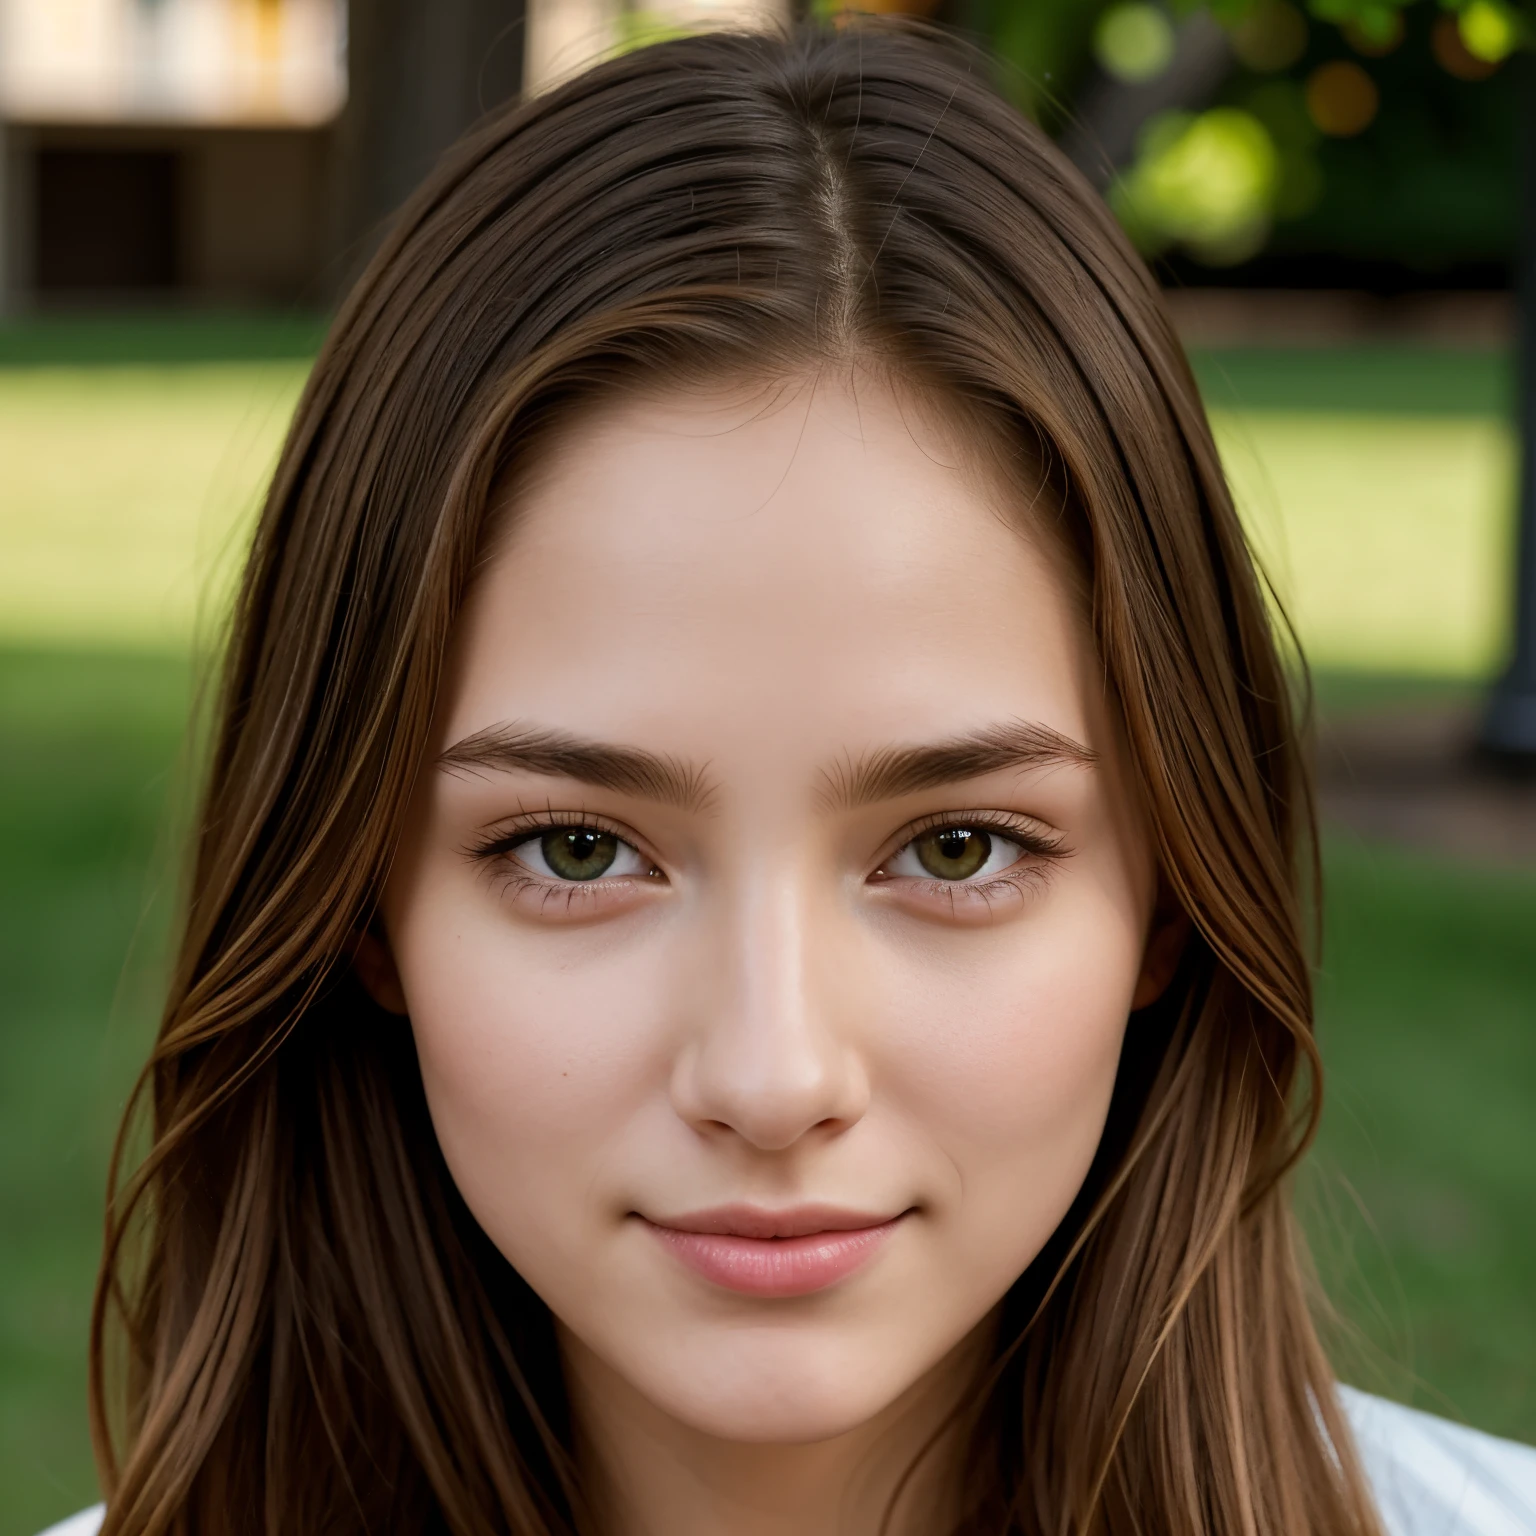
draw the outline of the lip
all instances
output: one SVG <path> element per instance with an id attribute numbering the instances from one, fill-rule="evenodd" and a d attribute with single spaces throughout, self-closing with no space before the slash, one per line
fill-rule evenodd
<path id="1" fill-rule="evenodd" d="M 739 1205 L 722 1207 L 661 1219 L 640 1219 L 683 1264 L 708 1281 L 741 1294 L 767 1298 L 804 1296 L 829 1288 L 858 1271 L 876 1256 L 907 1213 L 894 1216 L 812 1204 L 778 1211 Z"/>

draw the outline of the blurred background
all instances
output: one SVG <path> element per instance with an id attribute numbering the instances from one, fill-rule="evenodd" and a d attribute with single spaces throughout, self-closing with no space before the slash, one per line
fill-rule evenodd
<path id="1" fill-rule="evenodd" d="M 1503 0 L 943 0 L 901 8 L 961 30 L 993 54 L 1001 88 L 1044 125 L 1105 194 L 1168 288 L 1252 535 L 1315 667 L 1328 884 L 1319 1027 L 1330 1075 L 1326 1124 L 1297 1192 L 1329 1297 L 1341 1370 L 1364 1386 L 1536 1442 L 1536 503 L 1531 472 L 1536 392 L 1519 384 L 1536 344 L 1536 10 Z M 682 25 L 784 19 L 788 5 L 549 0 L 0 0 L 0 1536 L 24 1536 L 95 1497 L 84 1410 L 84 1355 L 108 1144 L 153 1029 L 185 810 L 189 710 L 262 488 L 329 312 L 400 200 L 453 138 L 486 109 Z"/>

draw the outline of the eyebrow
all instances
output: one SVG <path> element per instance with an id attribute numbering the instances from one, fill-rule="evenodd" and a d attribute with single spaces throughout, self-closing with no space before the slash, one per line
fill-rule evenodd
<path id="1" fill-rule="evenodd" d="M 847 810 L 1010 769 L 1028 770 L 1048 766 L 1093 767 L 1098 755 L 1090 748 L 1043 724 L 1021 720 L 990 726 L 932 744 L 886 748 L 843 763 L 825 775 L 827 803 L 833 808 Z"/>
<path id="2" fill-rule="evenodd" d="M 1045 725 L 1021 720 L 995 725 L 930 744 L 884 748 L 824 771 L 824 802 L 829 809 L 848 810 L 1012 768 L 1022 770 L 1053 766 L 1092 767 L 1098 756 L 1092 749 Z M 491 726 L 462 739 L 440 755 L 436 767 L 447 772 L 521 771 L 571 779 L 696 812 L 707 809 L 716 791 L 702 768 L 689 762 L 637 748 L 598 742 L 557 731 L 512 723 Z"/>
<path id="3" fill-rule="evenodd" d="M 707 808 L 714 792 L 702 768 L 683 761 L 637 748 L 596 742 L 554 730 L 526 727 L 514 723 L 492 726 L 461 739 L 439 756 L 436 767 L 447 772 L 521 771 L 566 778 L 698 812 Z"/>

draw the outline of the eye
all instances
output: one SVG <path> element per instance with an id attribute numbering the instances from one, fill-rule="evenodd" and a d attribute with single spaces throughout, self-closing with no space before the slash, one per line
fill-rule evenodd
<path id="1" fill-rule="evenodd" d="M 949 824 L 925 830 L 903 847 L 886 865 L 887 875 L 935 879 L 948 882 L 961 882 L 998 875 L 1016 864 L 1024 851 L 1021 843 L 992 829 L 977 825 Z"/>
<path id="2" fill-rule="evenodd" d="M 608 831 L 592 826 L 569 825 L 546 828 L 521 840 L 507 849 L 511 856 L 534 875 L 556 882 L 589 882 L 604 876 L 642 876 L 650 873 L 650 865 L 632 845 Z"/>

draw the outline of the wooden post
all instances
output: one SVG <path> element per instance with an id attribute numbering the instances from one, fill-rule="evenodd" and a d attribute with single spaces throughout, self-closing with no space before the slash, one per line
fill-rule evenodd
<path id="1" fill-rule="evenodd" d="M 1517 347 L 1520 460 L 1515 565 L 1514 643 L 1510 665 L 1493 689 L 1483 726 L 1482 745 L 1510 765 L 1536 772 L 1536 53 L 1527 50 L 1511 63 L 1520 71 L 1516 91 L 1520 139 L 1520 229 L 1516 285 L 1518 306 Z"/>
<path id="2" fill-rule="evenodd" d="M 520 93 L 523 75 L 525 8 L 523 0 L 349 0 L 348 100 L 338 127 L 336 150 L 337 283 L 344 287 L 366 263 L 391 216 L 454 140 L 480 116 Z"/>

